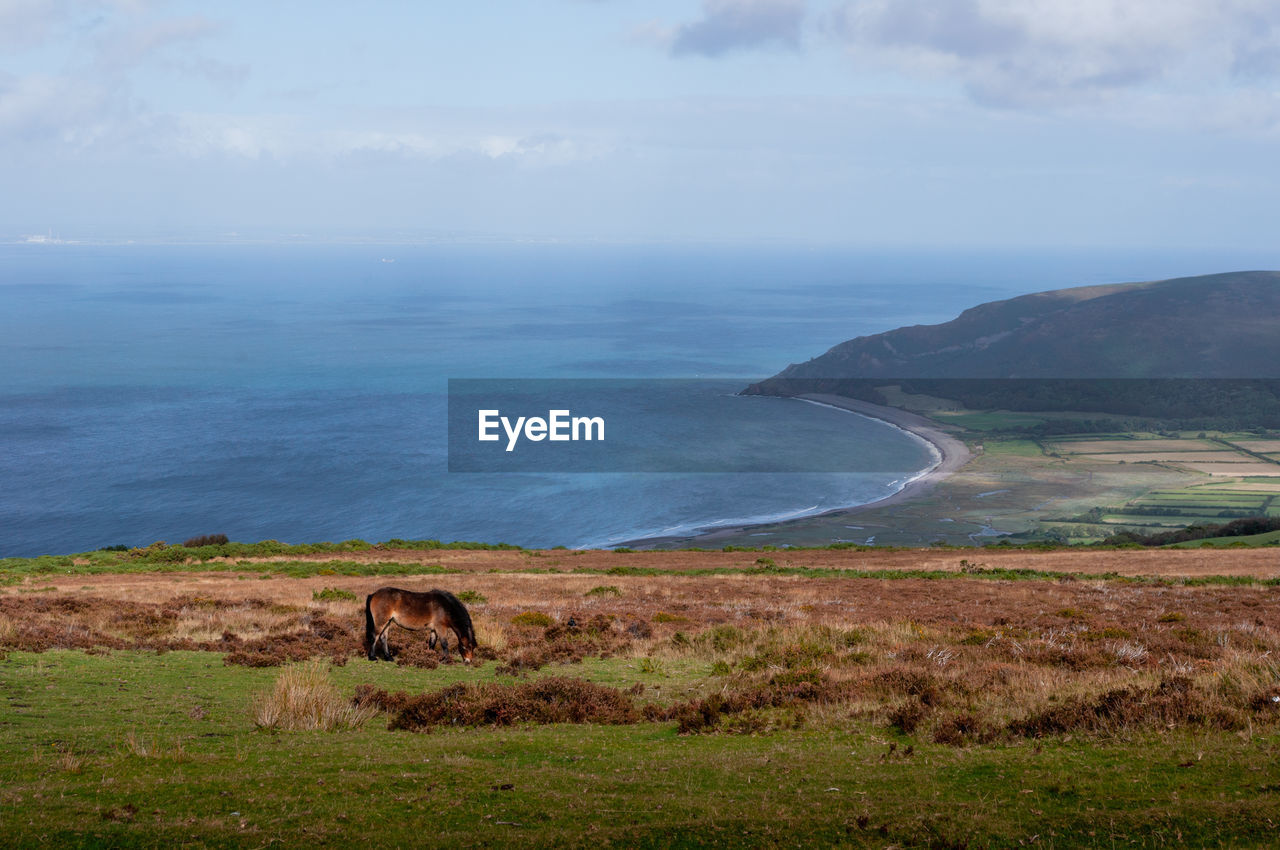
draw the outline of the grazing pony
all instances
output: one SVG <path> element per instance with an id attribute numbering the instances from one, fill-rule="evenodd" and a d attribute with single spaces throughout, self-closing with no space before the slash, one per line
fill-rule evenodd
<path id="1" fill-rule="evenodd" d="M 470 615 L 464 605 L 451 593 L 436 589 L 425 592 L 418 592 L 383 586 L 366 598 L 366 624 L 365 641 L 369 660 L 377 660 L 379 654 L 387 660 L 391 659 L 388 643 L 387 634 L 392 623 L 411 630 L 430 629 L 428 646 L 434 649 L 437 639 L 442 642 L 445 656 L 449 653 L 447 631 L 453 631 L 457 638 L 457 645 L 464 661 L 469 664 L 472 660 L 477 643 Z"/>

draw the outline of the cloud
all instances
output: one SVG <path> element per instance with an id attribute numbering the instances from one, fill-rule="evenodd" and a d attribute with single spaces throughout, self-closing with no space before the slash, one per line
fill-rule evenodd
<path id="1" fill-rule="evenodd" d="M 693 54 L 715 57 L 734 50 L 767 47 L 781 47 L 795 49 L 799 48 L 801 24 L 806 14 L 805 0 L 704 0 L 702 18 L 674 29 L 670 37 L 670 50 L 675 56 Z"/>
<path id="2" fill-rule="evenodd" d="M 76 148 L 82 148 L 98 142 L 111 133 L 119 118 L 128 107 L 124 99 L 109 86 L 94 81 L 59 75 L 31 74 L 20 77 L 0 72 L 0 137 L 10 142 L 54 142 Z"/>
<path id="3" fill-rule="evenodd" d="M 116 73 L 131 69 L 171 48 L 181 46 L 207 38 L 217 33 L 220 28 L 215 22 L 198 15 L 177 18 L 170 18 L 147 22 L 140 26 L 116 29 L 106 34 L 100 39 L 93 63 L 101 70 Z"/>
<path id="4" fill-rule="evenodd" d="M 1280 5 L 1266 0 L 1054 0 L 846 0 L 825 17 L 825 30 L 844 44 L 858 63 L 892 67 L 911 74 L 957 79 L 975 100 L 991 105 L 1018 107 L 1078 103 L 1140 88 L 1176 87 L 1188 90 L 1275 78 L 1280 70 Z"/>
<path id="5" fill-rule="evenodd" d="M 0 46 L 20 49 L 32 47 L 48 40 L 56 30 L 66 22 L 69 16 L 68 3 L 45 0 L 0 0 Z"/>
<path id="6" fill-rule="evenodd" d="M 51 40 L 61 41 L 65 59 L 57 72 L 37 71 L 15 74 L 0 67 L 0 146 L 53 143 L 77 151 L 116 145 L 149 146 L 145 140 L 169 121 L 166 115 L 150 113 L 135 84 L 149 67 L 160 68 L 169 76 L 199 77 L 225 90 L 238 86 L 248 70 L 203 56 L 191 46 L 218 33 L 221 26 L 199 15 L 176 17 L 156 14 L 144 0 L 112 0 L 108 2 L 65 0 L 45 4 L 16 0 L 0 0 L 0 43 L 12 42 L 16 52 L 42 47 Z"/>
<path id="7" fill-rule="evenodd" d="M 349 115 L 338 121 L 296 115 L 243 115 L 194 113 L 178 116 L 157 129 L 156 143 L 169 153 L 184 158 L 230 158 L 244 160 L 273 160 L 331 164 L 348 158 L 373 157 L 403 161 L 436 162 L 457 159 L 486 160 L 536 168 L 562 166 L 601 158 L 612 150 L 612 143 L 588 129 L 561 132 L 538 130 L 519 120 L 494 122 L 491 116 L 447 114 L 428 111 L 411 117 L 371 114 Z"/>

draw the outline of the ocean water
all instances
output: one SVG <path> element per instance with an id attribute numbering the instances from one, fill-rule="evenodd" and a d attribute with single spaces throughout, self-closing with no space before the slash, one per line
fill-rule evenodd
<path id="1" fill-rule="evenodd" d="M 1251 258 L 1213 256 L 858 252 L 834 249 L 524 244 L 201 246 L 0 245 L 0 555 L 59 553 L 222 532 L 237 540 L 465 539 L 539 546 L 601 545 L 714 525 L 795 516 L 881 498 L 932 462 L 927 445 L 886 424 L 798 401 L 734 397 L 742 386 L 854 336 L 911 324 L 945 321 L 975 303 L 1049 288 L 1242 268 Z M 660 407 L 683 428 L 677 459 L 655 469 L 449 472 L 448 379 L 566 379 L 658 379 L 655 391 L 618 390 L 608 403 L 636 411 Z M 775 444 L 792 450 L 798 472 L 762 472 Z M 702 461 L 712 455 L 745 459 L 726 472 Z"/>

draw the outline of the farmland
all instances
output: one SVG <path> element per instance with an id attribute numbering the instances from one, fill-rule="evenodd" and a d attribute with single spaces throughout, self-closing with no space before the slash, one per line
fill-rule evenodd
<path id="1" fill-rule="evenodd" d="M 90 570 L 88 559 L 35 573 L 14 572 L 0 596 L 0 692 L 5 700 L 0 833 L 13 844 L 244 845 L 417 840 L 428 822 L 437 841 L 500 844 L 960 846 L 1260 845 L 1280 818 L 1279 568 L 1267 550 L 1093 552 L 943 551 L 646 552 L 411 551 L 383 549 L 239 559 L 235 562 Z M 428 650 L 422 637 L 393 633 L 397 664 L 364 661 L 360 645 L 363 595 L 382 584 L 450 588 L 469 602 L 481 644 L 481 663 L 469 668 Z M 331 731 L 290 731 L 270 713 L 279 681 L 302 670 L 344 719 Z"/>
<path id="2" fill-rule="evenodd" d="M 1212 525 L 1247 516 L 1280 515 L 1280 467 L 1267 452 L 1277 441 L 1250 439 L 1245 435 L 1222 434 L 1209 437 L 1186 435 L 1183 439 L 1151 438 L 1147 439 L 1127 438 L 1078 439 L 1044 443 L 1046 452 L 1069 461 L 1085 460 L 1119 465 L 1125 468 L 1157 467 L 1189 475 L 1180 486 L 1155 486 L 1120 503 L 1098 503 L 1087 515 L 1055 518 L 1052 524 L 1066 535 L 1084 539 L 1102 532 L 1108 527 L 1129 529 L 1144 533 L 1189 525 Z M 1249 542 L 1264 546 L 1268 539 Z"/>
<path id="3" fill-rule="evenodd" d="M 1125 529 L 1146 533 L 1193 524 L 1221 524 L 1235 517 L 1280 511 L 1279 465 L 1191 433 L 1177 440 L 1155 434 L 1108 435 L 1099 439 L 1071 438 L 1058 441 L 966 432 L 962 434 L 976 454 L 963 469 L 939 483 L 932 491 L 902 503 L 861 507 L 833 514 L 753 527 L 748 534 L 722 542 L 750 545 L 820 545 L 844 541 L 877 545 L 982 544 L 1005 534 L 1019 539 L 1058 538 L 1072 542 L 1091 542 Z"/>

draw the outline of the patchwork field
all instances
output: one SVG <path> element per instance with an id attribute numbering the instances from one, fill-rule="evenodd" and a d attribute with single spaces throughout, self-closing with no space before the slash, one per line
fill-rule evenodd
<path id="1" fill-rule="evenodd" d="M 1230 451 L 1183 451 L 1179 452 L 1167 451 L 1139 451 L 1100 453 L 1098 456 L 1110 461 L 1120 463 L 1163 462 L 1180 464 L 1197 463 L 1218 463 L 1223 464 L 1248 462 L 1252 460 Z"/>
<path id="2" fill-rule="evenodd" d="M 1280 440 L 1263 440 L 1235 439 L 1231 441 L 1236 445 L 1249 451 L 1267 454 L 1280 454 Z"/>
<path id="3" fill-rule="evenodd" d="M 1149 452 L 1167 452 L 1176 453 L 1221 450 L 1222 445 L 1207 440 L 1195 439 L 1108 439 L 1060 441 L 1046 443 L 1053 450 L 1064 453 L 1099 455 L 1115 453 L 1125 454 L 1139 450 Z"/>
<path id="4" fill-rule="evenodd" d="M 837 846 L 898 847 L 1264 846 L 1280 817 L 1280 564 L 1268 550 L 1066 552 L 974 551 L 626 552 L 416 551 L 385 549 L 170 566 L 159 572 L 97 572 L 91 560 L 25 572 L 11 563 L 0 599 L 0 753 L 0 835 L 14 845 L 288 846 L 354 842 L 419 843 L 427 827 L 434 843 L 540 846 Z M 393 632 L 396 663 L 368 663 L 361 647 L 364 595 L 380 585 L 449 588 L 469 603 L 480 640 L 479 664 L 468 667 L 428 649 L 422 635 Z"/>
<path id="5" fill-rule="evenodd" d="M 1045 443 L 1049 452 L 1086 456 L 1098 460 L 1120 463 L 1158 463 L 1172 465 L 1207 475 L 1240 478 L 1249 476 L 1280 477 L 1280 465 L 1261 450 L 1277 451 L 1274 445 L 1277 441 L 1216 438 L 1212 439 L 1172 439 L 1080 440 Z"/>

